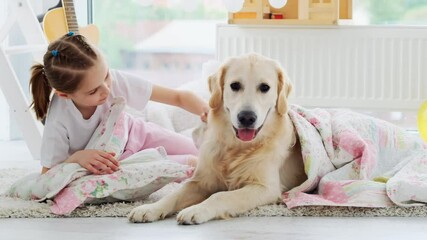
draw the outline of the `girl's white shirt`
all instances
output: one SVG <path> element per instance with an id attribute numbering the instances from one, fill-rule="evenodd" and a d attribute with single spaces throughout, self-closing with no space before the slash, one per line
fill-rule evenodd
<path id="1" fill-rule="evenodd" d="M 114 97 L 123 96 L 127 101 L 127 105 L 137 110 L 143 110 L 147 104 L 152 94 L 152 83 L 134 75 L 116 70 L 110 70 L 112 81 L 109 97 L 105 103 L 97 107 L 93 115 L 88 119 L 84 119 L 82 115 L 71 100 L 58 97 L 54 95 L 50 104 L 43 132 L 41 152 L 41 166 L 50 168 L 64 161 L 75 152 L 84 149 L 101 120 L 103 115 L 108 111 Z"/>

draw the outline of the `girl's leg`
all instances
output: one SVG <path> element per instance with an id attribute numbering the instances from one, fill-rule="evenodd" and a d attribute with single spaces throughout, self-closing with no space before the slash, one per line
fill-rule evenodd
<path id="1" fill-rule="evenodd" d="M 145 131 L 146 135 L 144 145 L 143 143 L 142 149 L 149 148 L 153 148 L 157 147 L 162 146 L 164 147 L 168 155 L 198 155 L 198 150 L 195 145 L 191 138 L 184 136 L 180 134 L 167 129 L 161 127 L 153 123 L 148 122 L 143 124 L 145 124 Z"/>
<path id="2" fill-rule="evenodd" d="M 129 138 L 121 159 L 124 159 L 136 152 L 149 148 L 155 148 L 160 146 L 164 147 L 168 155 L 168 158 L 183 164 L 191 165 L 191 166 L 195 165 L 197 159 L 198 151 L 192 139 L 177 133 L 161 127 L 153 123 L 145 122 L 141 119 L 136 118 L 131 120 L 131 126 L 129 130 Z"/>

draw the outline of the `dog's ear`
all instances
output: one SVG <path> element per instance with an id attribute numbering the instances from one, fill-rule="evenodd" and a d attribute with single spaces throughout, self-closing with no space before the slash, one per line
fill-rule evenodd
<path id="1" fill-rule="evenodd" d="M 288 109 L 287 110 L 288 106 L 287 100 L 290 93 L 292 89 L 292 85 L 289 79 L 284 71 L 279 67 L 277 71 L 278 73 L 278 95 L 276 105 L 276 109 L 279 114 L 282 115 L 286 114 Z"/>
<path id="2" fill-rule="evenodd" d="M 209 77 L 209 91 L 211 92 L 211 96 L 209 102 L 209 104 L 210 108 L 214 110 L 219 108 L 222 106 L 223 94 L 224 78 L 226 69 L 223 65 L 217 72 Z"/>

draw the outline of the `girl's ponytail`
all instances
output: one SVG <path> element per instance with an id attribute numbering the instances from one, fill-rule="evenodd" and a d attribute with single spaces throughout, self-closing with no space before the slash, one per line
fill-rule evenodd
<path id="1" fill-rule="evenodd" d="M 30 87 L 33 98 L 33 101 L 30 106 L 34 109 L 36 116 L 38 120 L 42 120 L 46 117 L 49 105 L 51 92 L 52 92 L 52 88 L 49 84 L 44 72 L 44 66 L 41 64 L 36 64 L 31 67 L 31 72 Z"/>

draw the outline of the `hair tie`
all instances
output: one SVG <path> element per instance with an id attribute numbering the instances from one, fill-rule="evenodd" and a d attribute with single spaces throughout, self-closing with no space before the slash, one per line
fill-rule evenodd
<path id="1" fill-rule="evenodd" d="M 49 85 L 49 81 L 48 80 L 45 72 L 45 68 L 43 67 L 41 72 L 43 76 L 44 80 L 46 83 L 47 84 Z"/>
<path id="2" fill-rule="evenodd" d="M 69 36 L 73 36 L 74 34 L 74 32 L 70 31 L 70 33 L 69 31 L 67 35 Z"/>
<path id="3" fill-rule="evenodd" d="M 59 55 L 59 51 L 57 50 L 52 50 L 51 52 L 52 56 L 57 57 Z"/>

